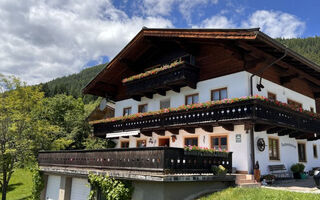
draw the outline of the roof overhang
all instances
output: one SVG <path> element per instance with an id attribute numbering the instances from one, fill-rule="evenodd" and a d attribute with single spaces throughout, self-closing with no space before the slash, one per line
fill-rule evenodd
<path id="1" fill-rule="evenodd" d="M 167 40 L 189 40 L 193 39 L 202 40 L 229 40 L 243 42 L 247 42 L 251 45 L 262 45 L 270 51 L 265 53 L 272 54 L 276 52 L 275 56 L 287 51 L 287 55 L 283 62 L 288 62 L 288 64 L 295 66 L 300 70 L 304 71 L 317 79 L 320 79 L 320 67 L 313 62 L 286 47 L 279 42 L 273 39 L 260 31 L 259 28 L 249 29 L 155 29 L 143 28 L 115 57 L 97 76 L 88 83 L 83 90 L 83 94 L 90 94 L 105 97 L 110 97 L 118 91 L 117 86 L 121 81 L 121 75 L 126 72 L 127 68 L 125 64 L 122 61 L 127 58 L 134 57 L 138 57 L 140 50 L 146 49 L 146 45 L 143 40 L 149 38 L 153 38 Z"/>

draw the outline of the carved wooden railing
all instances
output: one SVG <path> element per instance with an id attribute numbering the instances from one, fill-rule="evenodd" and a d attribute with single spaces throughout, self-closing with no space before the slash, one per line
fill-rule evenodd
<path id="1" fill-rule="evenodd" d="M 54 151 L 40 152 L 38 158 L 39 166 L 52 166 L 65 167 L 84 168 L 107 169 L 137 171 L 145 171 L 165 173 L 212 173 L 212 166 L 223 165 L 231 174 L 232 168 L 232 152 L 217 152 L 216 154 L 195 152 L 188 152 L 181 148 L 163 147 L 151 147 L 147 148 L 137 148 L 117 149 L 95 150 L 58 151 Z"/>
<path id="2" fill-rule="evenodd" d="M 159 129 L 163 128 L 166 129 L 172 127 L 182 128 L 185 126 L 194 126 L 219 122 L 237 123 L 240 124 L 245 120 L 254 123 L 259 122 L 303 132 L 312 133 L 320 133 L 320 120 L 305 113 L 298 112 L 286 107 L 280 106 L 257 99 L 248 100 L 232 103 L 222 104 L 209 107 L 180 111 L 159 114 L 132 119 L 113 121 L 115 122 L 103 122 L 93 125 L 95 135 L 104 135 L 107 133 L 118 132 L 130 130 L 145 129 Z"/>

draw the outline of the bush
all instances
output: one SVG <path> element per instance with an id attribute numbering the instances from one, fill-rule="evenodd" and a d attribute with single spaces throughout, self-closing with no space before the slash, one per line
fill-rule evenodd
<path id="1" fill-rule="evenodd" d="M 93 174 L 89 174 L 88 180 L 90 184 L 91 188 L 90 194 L 89 196 L 89 200 L 94 200 L 96 195 L 98 191 L 101 191 L 102 195 L 104 196 L 106 200 L 127 200 L 131 199 L 132 191 L 133 193 L 133 188 L 130 181 L 123 181 L 117 180 L 108 176 L 99 175 Z"/>
<path id="2" fill-rule="evenodd" d="M 304 164 L 300 163 L 295 163 L 297 164 L 293 164 L 291 167 L 291 171 L 294 173 L 303 173 L 305 168 Z"/>
<path id="3" fill-rule="evenodd" d="M 212 169 L 214 175 L 226 175 L 227 171 L 222 165 L 218 165 L 220 166 L 213 166 Z"/>

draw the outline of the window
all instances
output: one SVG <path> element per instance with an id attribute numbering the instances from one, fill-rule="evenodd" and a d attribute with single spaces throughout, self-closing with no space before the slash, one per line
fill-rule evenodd
<path id="1" fill-rule="evenodd" d="M 313 152 L 314 158 L 318 158 L 317 145 L 314 144 L 313 147 Z"/>
<path id="2" fill-rule="evenodd" d="M 310 107 L 310 111 L 314 113 L 314 108 L 312 107 Z"/>
<path id="3" fill-rule="evenodd" d="M 165 99 L 167 100 L 161 100 L 160 103 L 160 109 L 169 108 L 170 108 L 170 99 Z"/>
<path id="4" fill-rule="evenodd" d="M 121 143 L 120 147 L 123 148 L 129 148 L 129 141 L 121 141 Z"/>
<path id="5" fill-rule="evenodd" d="M 142 140 L 137 140 L 137 147 L 146 147 L 146 140 L 144 139 Z"/>
<path id="6" fill-rule="evenodd" d="M 193 146 L 198 146 L 198 138 L 196 137 L 192 137 L 190 138 L 185 138 L 185 146 L 190 146 L 188 145 Z"/>
<path id="7" fill-rule="evenodd" d="M 128 108 L 124 108 L 123 111 L 123 116 L 131 115 L 132 110 L 131 107 L 126 107 Z"/>
<path id="8" fill-rule="evenodd" d="M 216 149 L 227 150 L 228 148 L 227 140 L 227 136 L 212 136 L 211 139 L 211 148 Z"/>
<path id="9" fill-rule="evenodd" d="M 269 141 L 269 159 L 272 160 L 280 160 L 279 153 L 279 139 L 273 138 L 269 138 L 268 143 Z"/>
<path id="10" fill-rule="evenodd" d="M 197 94 L 194 94 L 186 96 L 185 100 L 185 104 L 187 105 L 194 104 L 199 102 L 199 95 Z"/>
<path id="11" fill-rule="evenodd" d="M 299 162 L 306 162 L 306 152 L 305 143 L 298 143 L 298 152 Z"/>
<path id="12" fill-rule="evenodd" d="M 140 113 L 144 113 L 148 111 L 148 105 L 146 104 L 142 104 L 144 105 L 139 105 L 138 108 L 138 112 Z"/>
<path id="13" fill-rule="evenodd" d="M 294 101 L 290 99 L 288 99 L 287 102 L 288 104 L 293 106 L 297 108 L 302 108 L 302 104 L 298 102 Z"/>
<path id="14" fill-rule="evenodd" d="M 211 99 L 212 101 L 221 100 L 228 98 L 227 92 L 227 88 L 222 88 L 220 89 L 212 90 L 211 93 Z"/>
<path id="15" fill-rule="evenodd" d="M 272 101 L 276 101 L 277 97 L 276 99 L 276 94 L 269 92 L 268 93 L 268 99 Z"/>

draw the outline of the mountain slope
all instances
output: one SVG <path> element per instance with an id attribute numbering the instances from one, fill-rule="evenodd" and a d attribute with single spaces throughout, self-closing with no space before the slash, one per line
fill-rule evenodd
<path id="1" fill-rule="evenodd" d="M 85 69 L 78 73 L 58 78 L 55 79 L 46 83 L 42 84 L 42 89 L 45 93 L 46 97 L 52 97 L 56 95 L 57 94 L 65 94 L 70 95 L 76 98 L 81 97 L 83 98 L 84 103 L 87 103 L 98 98 L 91 95 L 87 95 L 83 96 L 82 92 L 82 88 L 86 86 L 104 67 L 107 64 L 102 64 L 88 68 Z"/>

